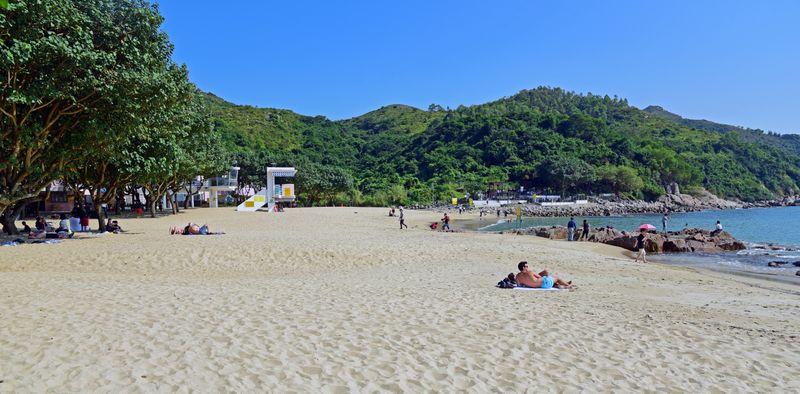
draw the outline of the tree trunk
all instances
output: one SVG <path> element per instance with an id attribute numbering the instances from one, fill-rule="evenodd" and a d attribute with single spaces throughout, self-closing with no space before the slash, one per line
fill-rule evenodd
<path id="1" fill-rule="evenodd" d="M 93 204 L 94 208 L 97 213 L 97 217 L 99 226 L 99 231 L 102 233 L 106 232 L 106 219 L 105 214 L 102 209 L 102 202 L 98 199 L 93 198 Z"/>
<path id="2" fill-rule="evenodd" d="M 156 217 L 155 213 L 156 205 L 156 198 L 151 197 L 146 199 L 149 201 L 147 201 L 148 207 L 150 211 L 150 215 L 151 219 Z"/>
<path id="3" fill-rule="evenodd" d="M 29 197 L 18 202 L 15 205 L 7 207 L 0 216 L 0 223 L 2 223 L 2 231 L 10 235 L 18 235 L 19 233 L 16 227 L 15 222 L 16 219 L 25 208 L 29 204 L 35 201 L 39 201 L 41 199 L 38 196 L 34 197 Z"/>
<path id="4" fill-rule="evenodd" d="M 179 207 L 177 198 L 177 194 L 176 192 L 172 192 L 169 196 L 170 202 L 171 200 L 172 210 L 173 214 L 178 214 L 179 212 Z"/>
<path id="5" fill-rule="evenodd" d="M 2 229 L 6 234 L 11 235 L 18 235 L 19 233 L 18 229 L 16 228 L 15 221 L 16 216 L 13 209 L 9 206 L 0 216 L 0 222 L 2 222 Z"/>

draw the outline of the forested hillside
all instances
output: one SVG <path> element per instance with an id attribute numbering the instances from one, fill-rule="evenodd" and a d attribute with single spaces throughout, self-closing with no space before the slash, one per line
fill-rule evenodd
<path id="1" fill-rule="evenodd" d="M 800 154 L 800 134 L 780 134 L 773 132 L 768 132 L 758 129 L 753 129 L 717 123 L 706 120 L 687 119 L 673 113 L 667 111 L 659 106 L 650 106 L 642 110 L 653 115 L 669 119 L 688 127 L 703 130 L 713 131 L 726 133 L 731 132 L 737 133 L 742 140 L 782 148 L 794 153 L 795 154 Z"/>
<path id="2" fill-rule="evenodd" d="M 310 203 L 349 201 L 372 204 L 428 202 L 432 199 L 443 200 L 485 190 L 489 182 L 500 182 L 509 188 L 523 187 L 565 193 L 594 193 L 611 192 L 633 198 L 655 198 L 664 193 L 666 184 L 678 183 L 684 191 L 701 186 L 723 197 L 747 200 L 766 199 L 797 192 L 800 181 L 800 156 L 793 144 L 797 136 L 777 136 L 740 129 L 734 130 L 700 124 L 652 107 L 642 111 L 615 97 L 576 94 L 559 89 L 540 87 L 489 103 L 452 110 L 433 105 L 426 111 L 402 105 L 390 105 L 349 120 L 331 121 L 323 117 L 306 117 L 289 111 L 234 105 L 208 93 L 206 98 L 217 128 L 242 169 L 242 181 L 258 185 L 263 177 L 263 163 L 292 164 L 301 169 L 298 188 Z"/>

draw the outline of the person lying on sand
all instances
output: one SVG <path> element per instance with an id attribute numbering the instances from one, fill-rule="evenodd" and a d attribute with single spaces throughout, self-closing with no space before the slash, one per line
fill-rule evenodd
<path id="1" fill-rule="evenodd" d="M 189 222 L 182 230 L 178 227 L 170 227 L 170 235 L 215 235 L 224 234 L 224 232 L 210 232 L 207 224 L 200 226 L 194 223 Z"/>
<path id="2" fill-rule="evenodd" d="M 74 233 L 68 233 L 64 231 L 59 232 L 55 233 L 56 232 L 37 231 L 33 231 L 28 234 L 28 239 L 57 239 L 72 238 Z"/>
<path id="3" fill-rule="evenodd" d="M 529 270 L 527 261 L 521 261 L 518 265 L 519 272 L 516 276 L 516 282 L 520 285 L 526 287 L 547 289 L 554 287 L 560 289 L 568 289 L 573 287 L 572 281 L 566 282 L 558 278 L 551 276 L 549 272 L 545 270 L 537 274 Z"/>

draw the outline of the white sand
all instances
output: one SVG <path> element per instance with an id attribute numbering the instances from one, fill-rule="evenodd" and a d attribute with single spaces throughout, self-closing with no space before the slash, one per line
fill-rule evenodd
<path id="1" fill-rule="evenodd" d="M 0 247 L 0 392 L 40 391 L 258 391 L 338 392 L 361 391 L 647 391 L 797 392 L 800 388 L 800 290 L 797 286 L 655 264 L 634 264 L 613 247 L 597 244 L 557 242 L 529 236 L 431 232 L 424 223 L 441 217 L 438 213 L 406 211 L 411 229 L 399 231 L 397 220 L 386 216 L 386 209 L 322 208 L 287 210 L 284 214 L 237 213 L 227 209 L 199 209 L 160 219 L 120 220 L 127 233 L 75 239 L 58 244 Z M 520 292 L 493 288 L 522 259 L 579 284 L 577 292 Z M 167 229 L 188 221 L 207 222 L 213 230 L 228 232 L 223 236 L 168 236 Z"/>

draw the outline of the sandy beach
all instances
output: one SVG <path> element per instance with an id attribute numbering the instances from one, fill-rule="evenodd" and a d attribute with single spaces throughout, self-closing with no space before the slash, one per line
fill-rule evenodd
<path id="1" fill-rule="evenodd" d="M 800 388 L 800 289 L 797 285 L 658 264 L 636 264 L 612 246 L 498 234 L 431 232 L 425 225 L 442 217 L 439 212 L 407 211 L 408 230 L 399 230 L 397 218 L 386 217 L 386 208 L 294 208 L 280 214 L 238 213 L 229 209 L 195 209 L 171 217 L 120 220 L 125 234 L 80 235 L 59 244 L 0 247 L 0 392 L 129 391 L 161 392 L 214 391 L 344 392 L 639 391 L 797 392 Z M 498 289 L 493 286 L 522 260 L 579 284 L 576 291 L 534 292 Z M 169 236 L 167 228 L 189 222 L 208 223 L 212 231 L 225 231 L 221 236 Z"/>

